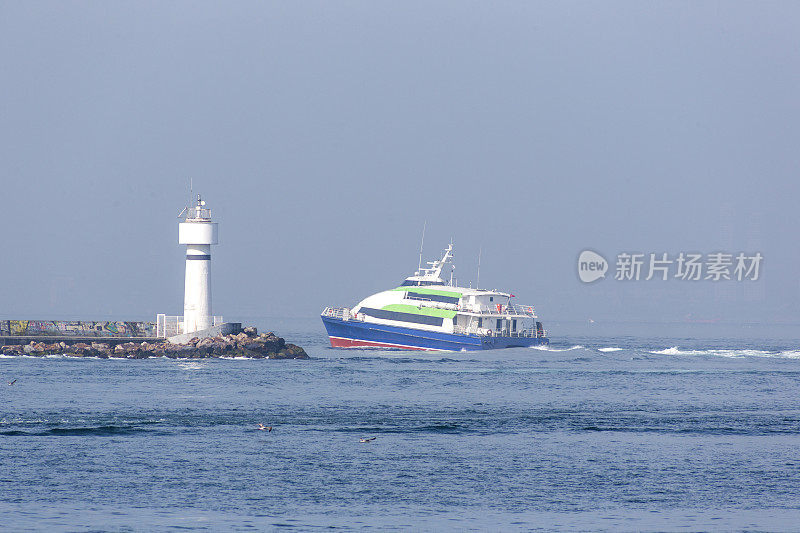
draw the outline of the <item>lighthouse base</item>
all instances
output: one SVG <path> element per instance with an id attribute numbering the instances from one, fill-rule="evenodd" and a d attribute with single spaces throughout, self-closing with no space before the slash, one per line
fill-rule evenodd
<path id="1" fill-rule="evenodd" d="M 167 341 L 173 344 L 184 344 L 194 338 L 200 339 L 241 333 L 243 331 L 241 323 L 224 323 L 208 328 L 188 333 L 172 336 L 167 338 Z"/>

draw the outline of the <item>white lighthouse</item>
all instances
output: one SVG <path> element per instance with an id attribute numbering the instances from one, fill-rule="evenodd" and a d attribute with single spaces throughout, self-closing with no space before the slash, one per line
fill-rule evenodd
<path id="1" fill-rule="evenodd" d="M 211 210 L 198 195 L 196 205 L 186 207 L 179 217 L 185 215 L 185 219 L 179 223 L 179 243 L 186 245 L 185 295 L 184 302 L 183 333 L 190 333 L 212 327 L 211 292 L 209 282 L 209 277 L 211 253 L 211 245 L 218 244 L 218 224 L 211 221 Z"/>

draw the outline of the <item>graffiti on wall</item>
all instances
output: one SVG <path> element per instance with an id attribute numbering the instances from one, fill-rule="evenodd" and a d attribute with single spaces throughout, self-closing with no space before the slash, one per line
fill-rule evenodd
<path id="1" fill-rule="evenodd" d="M 49 336 L 87 336 L 106 337 L 110 336 L 125 337 L 154 337 L 156 333 L 156 324 L 147 322 L 85 321 L 48 321 L 26 320 L 0 320 L 0 336 L 34 336 L 38 335 Z"/>

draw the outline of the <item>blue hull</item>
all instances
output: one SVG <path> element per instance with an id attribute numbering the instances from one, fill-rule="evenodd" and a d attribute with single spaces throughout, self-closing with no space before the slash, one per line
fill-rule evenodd
<path id="1" fill-rule="evenodd" d="M 531 338 L 527 337 L 487 337 L 474 335 L 433 332 L 401 327 L 354 321 L 347 321 L 327 316 L 321 316 L 333 347 L 371 348 L 452 351 L 494 349 L 516 347 L 525 347 L 550 344 L 546 337 Z"/>

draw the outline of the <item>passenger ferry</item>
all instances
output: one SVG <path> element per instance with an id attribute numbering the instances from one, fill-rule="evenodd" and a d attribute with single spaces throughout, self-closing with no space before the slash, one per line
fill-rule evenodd
<path id="1" fill-rule="evenodd" d="M 368 348 L 457 351 L 521 347 L 550 344 L 532 306 L 512 303 L 513 294 L 498 291 L 454 286 L 452 273 L 448 284 L 441 278 L 443 266 L 453 261 L 453 246 L 451 242 L 440 259 L 428 263 L 428 268 L 421 268 L 399 286 L 367 297 L 353 307 L 326 307 L 321 316 L 333 348 Z"/>

